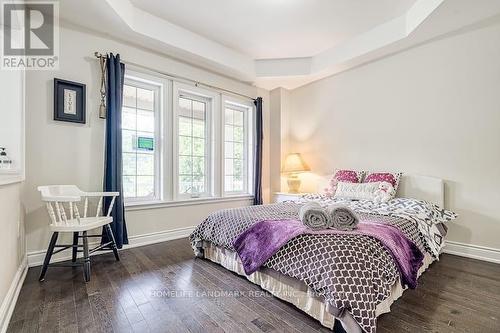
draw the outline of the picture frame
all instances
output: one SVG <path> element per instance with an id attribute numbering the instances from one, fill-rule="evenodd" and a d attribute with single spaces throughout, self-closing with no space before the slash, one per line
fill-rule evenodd
<path id="1" fill-rule="evenodd" d="M 84 124 L 86 123 L 86 85 L 81 83 L 55 78 L 54 79 L 54 120 Z"/>

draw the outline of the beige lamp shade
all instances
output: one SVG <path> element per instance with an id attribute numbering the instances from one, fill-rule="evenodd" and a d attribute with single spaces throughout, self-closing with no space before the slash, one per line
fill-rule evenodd
<path id="1" fill-rule="evenodd" d="M 285 173 L 294 173 L 310 171 L 310 167 L 306 164 L 302 157 L 300 153 L 291 153 L 286 156 L 285 162 L 283 166 L 282 172 Z"/>

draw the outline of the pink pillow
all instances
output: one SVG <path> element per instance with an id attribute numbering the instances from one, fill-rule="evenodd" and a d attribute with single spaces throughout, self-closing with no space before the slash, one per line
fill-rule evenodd
<path id="1" fill-rule="evenodd" d="M 344 170 L 336 170 L 333 176 L 330 180 L 329 185 L 325 190 L 325 195 L 334 196 L 338 182 L 355 183 L 361 183 L 364 175 L 364 171 Z"/>
<path id="2" fill-rule="evenodd" d="M 393 198 L 394 196 L 397 191 L 402 173 L 398 172 L 394 173 L 388 172 L 369 172 L 364 179 L 363 183 L 378 182 L 382 182 L 384 181 L 389 183 L 393 186 L 394 190 L 394 193 Z"/>

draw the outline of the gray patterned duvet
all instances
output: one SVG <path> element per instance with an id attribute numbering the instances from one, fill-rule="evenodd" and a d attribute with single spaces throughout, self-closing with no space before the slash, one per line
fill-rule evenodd
<path id="1" fill-rule="evenodd" d="M 399 270 L 390 252 L 377 240 L 368 236 L 352 234 L 333 234 L 328 235 L 302 235 L 292 239 L 263 265 L 280 273 L 302 281 L 320 296 L 333 308 L 338 309 L 338 315 L 347 310 L 363 330 L 371 333 L 376 331 L 376 306 L 390 295 L 391 286 L 399 280 Z M 442 245 L 443 233 L 435 225 L 456 218 L 455 214 L 418 200 L 398 198 L 389 203 L 376 205 L 372 202 L 364 201 L 341 202 L 357 212 L 361 220 L 365 219 L 395 226 L 423 252 L 427 252 L 436 257 Z M 191 242 L 196 254 L 202 257 L 204 241 L 235 251 L 233 243 L 240 234 L 258 222 L 265 220 L 297 219 L 300 206 L 304 203 L 290 203 L 277 204 L 222 210 L 211 214 L 197 227 L 190 237 Z M 306 197 L 302 200 L 317 200 L 323 205 L 330 204 L 333 200 L 325 197 Z"/>

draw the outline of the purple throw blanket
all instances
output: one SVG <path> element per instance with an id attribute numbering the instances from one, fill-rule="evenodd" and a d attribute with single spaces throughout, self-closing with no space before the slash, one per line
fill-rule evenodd
<path id="1" fill-rule="evenodd" d="M 407 238 L 404 235 L 399 229 L 390 225 L 375 223 L 365 220 L 358 224 L 358 228 L 352 231 L 343 231 L 334 229 L 320 230 L 311 230 L 300 221 L 287 219 L 288 220 L 265 220 L 257 223 L 242 233 L 235 241 L 233 245 L 240 258 L 246 274 L 249 275 L 256 271 L 283 246 L 292 239 L 300 235 L 309 234 L 356 234 L 369 236 L 379 240 L 382 244 L 392 255 L 400 271 L 402 286 L 406 285 L 413 289 L 417 286 L 417 273 L 423 262 L 424 255 L 416 245 Z"/>

